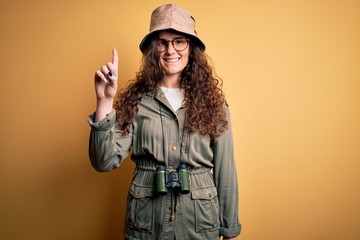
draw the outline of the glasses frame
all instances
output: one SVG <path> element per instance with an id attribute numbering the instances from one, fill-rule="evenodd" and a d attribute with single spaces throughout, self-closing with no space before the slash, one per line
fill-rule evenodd
<path id="1" fill-rule="evenodd" d="M 185 37 L 178 37 L 171 40 L 162 39 L 158 38 L 156 41 L 156 50 L 158 53 L 162 53 L 169 49 L 169 43 L 171 43 L 175 51 L 180 52 L 181 52 L 187 49 L 189 45 L 190 41 L 191 40 Z M 187 44 L 185 48 L 181 50 L 176 49 L 174 43 L 176 40 L 180 40 L 178 39 L 182 39 L 186 40 Z M 163 51 L 159 51 L 157 47 L 157 45 L 158 41 L 167 42 L 166 47 Z"/>

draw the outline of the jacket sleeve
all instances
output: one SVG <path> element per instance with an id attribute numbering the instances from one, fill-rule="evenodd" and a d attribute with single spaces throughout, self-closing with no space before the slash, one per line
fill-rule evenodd
<path id="1" fill-rule="evenodd" d="M 119 126 L 116 122 L 116 113 L 114 108 L 111 113 L 107 114 L 103 120 L 98 122 L 94 122 L 96 112 L 88 117 L 88 122 L 91 127 L 89 142 L 89 149 L 88 151 L 90 160 L 92 165 L 97 171 L 101 172 L 105 172 L 110 171 L 120 166 L 123 161 L 129 154 L 132 143 L 132 132 L 125 136 L 122 133 Z"/>
<path id="2" fill-rule="evenodd" d="M 232 129 L 229 111 L 227 107 L 228 128 L 221 136 L 213 140 L 212 145 L 214 156 L 214 167 L 213 171 L 215 184 L 218 192 L 220 219 L 220 235 L 227 237 L 234 237 L 240 234 L 241 228 L 238 218 L 238 186 L 236 169 L 234 155 Z"/>

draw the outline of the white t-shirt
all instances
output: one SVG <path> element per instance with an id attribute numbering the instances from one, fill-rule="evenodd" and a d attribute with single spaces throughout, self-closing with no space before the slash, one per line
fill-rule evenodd
<path id="1" fill-rule="evenodd" d="M 174 111 L 177 111 L 181 106 L 184 99 L 184 90 L 179 88 L 172 88 L 162 87 L 161 85 L 161 88 Z"/>

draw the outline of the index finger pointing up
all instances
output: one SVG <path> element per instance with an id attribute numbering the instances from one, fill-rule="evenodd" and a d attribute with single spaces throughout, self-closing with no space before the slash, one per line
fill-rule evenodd
<path id="1" fill-rule="evenodd" d="M 113 53 L 112 62 L 113 64 L 117 69 L 118 65 L 118 54 L 116 49 L 114 47 L 113 49 Z"/>

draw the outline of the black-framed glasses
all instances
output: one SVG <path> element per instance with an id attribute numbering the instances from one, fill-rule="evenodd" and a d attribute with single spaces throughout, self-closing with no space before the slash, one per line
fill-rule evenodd
<path id="1" fill-rule="evenodd" d="M 172 40 L 158 39 L 156 41 L 156 48 L 157 52 L 161 52 L 160 53 L 165 51 L 168 49 L 169 43 L 171 43 L 174 49 L 179 52 L 183 51 L 188 47 L 189 43 L 190 40 L 184 37 L 180 37 Z"/>

